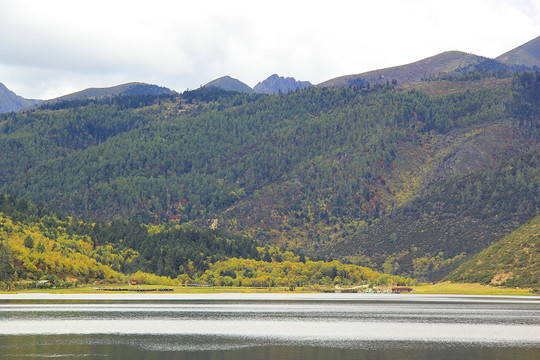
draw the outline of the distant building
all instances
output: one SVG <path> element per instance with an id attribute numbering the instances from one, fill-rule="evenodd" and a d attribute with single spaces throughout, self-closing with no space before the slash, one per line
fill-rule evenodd
<path id="1" fill-rule="evenodd" d="M 398 287 L 394 287 L 391 289 L 392 293 L 398 294 L 401 293 L 409 293 L 414 291 L 414 289 L 409 287 L 404 287 L 400 286 Z"/>

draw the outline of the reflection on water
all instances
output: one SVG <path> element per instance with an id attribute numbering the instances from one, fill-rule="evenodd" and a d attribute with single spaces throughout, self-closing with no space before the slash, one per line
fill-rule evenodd
<path id="1" fill-rule="evenodd" d="M 34 336 L 18 336 L 10 340 L 9 345 L 0 347 L 0 358 L 28 358 L 49 357 L 99 359 L 107 358 L 114 359 L 220 359 L 254 360 L 279 359 L 378 359 L 480 359 L 538 359 L 539 352 L 538 348 L 532 347 L 502 346 L 470 346 L 463 344 L 393 342 L 329 343 L 304 343 L 284 342 L 260 339 L 248 339 L 201 336 L 157 336 L 139 335 L 135 336 L 115 335 L 110 336 L 98 335 L 90 337 L 80 335 L 54 336 Z"/>
<path id="2" fill-rule="evenodd" d="M 47 357 L 101 359 L 345 359 L 540 359 L 540 297 L 491 297 L 331 294 L 286 295 L 280 294 L 231 295 L 136 295 L 108 294 L 98 296 L 0 295 L 0 359 L 11 359 Z"/>

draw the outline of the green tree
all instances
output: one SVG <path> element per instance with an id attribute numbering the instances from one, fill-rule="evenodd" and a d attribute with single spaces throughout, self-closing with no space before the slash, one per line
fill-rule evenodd
<path id="1" fill-rule="evenodd" d="M 36 250 L 41 253 L 43 253 L 47 250 L 46 249 L 43 243 L 40 240 L 36 246 Z"/>
<path id="2" fill-rule="evenodd" d="M 7 280 L 13 273 L 13 267 L 11 263 L 11 259 L 9 249 L 4 243 L 4 241 L 0 242 L 0 281 Z"/>
<path id="3" fill-rule="evenodd" d="M 24 246 L 30 249 L 32 249 L 34 246 L 34 242 L 33 238 L 29 235 L 24 239 L 23 245 L 24 243 Z"/>

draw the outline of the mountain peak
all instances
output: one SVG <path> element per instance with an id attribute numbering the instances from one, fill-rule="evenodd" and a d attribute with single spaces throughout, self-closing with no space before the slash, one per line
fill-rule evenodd
<path id="1" fill-rule="evenodd" d="M 104 98 L 123 95 L 151 95 L 174 94 L 175 92 L 165 87 L 138 82 L 132 82 L 110 87 L 100 88 L 89 88 L 42 102 L 37 106 L 50 105 L 61 102 L 66 101 L 96 99 Z"/>
<path id="2" fill-rule="evenodd" d="M 291 77 L 285 77 L 274 74 L 263 81 L 258 83 L 254 88 L 255 93 L 268 93 L 266 94 L 283 92 L 284 93 L 313 86 L 309 81 L 298 81 Z"/>
<path id="3" fill-rule="evenodd" d="M 343 76 L 326 81 L 316 86 L 323 87 L 348 86 L 362 81 L 375 83 L 394 79 L 400 82 L 418 81 L 429 76 L 452 72 L 457 69 L 475 65 L 488 59 L 481 56 L 454 50 L 444 52 L 415 62 L 403 65 L 375 70 L 359 74 Z"/>
<path id="4" fill-rule="evenodd" d="M 235 91 L 245 93 L 253 93 L 253 89 L 246 84 L 237 79 L 231 77 L 227 75 L 216 79 L 210 82 L 202 87 L 216 87 L 228 91 Z"/>
<path id="5" fill-rule="evenodd" d="M 22 97 L 17 95 L 12 91 L 7 88 L 4 84 L 0 83 L 0 113 L 15 111 L 21 110 L 22 109 L 36 104 L 40 102 L 40 100 L 26 99 Z"/>

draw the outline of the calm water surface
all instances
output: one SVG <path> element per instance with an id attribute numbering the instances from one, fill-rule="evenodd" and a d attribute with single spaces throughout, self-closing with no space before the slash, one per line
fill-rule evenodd
<path id="1" fill-rule="evenodd" d="M 540 359 L 540 297 L 500 297 L 348 294 L 223 294 L 191 295 L 167 294 L 116 294 L 82 295 L 15 294 L 0 296 L 0 359 L 62 358 L 111 359 L 361 359 Z"/>

